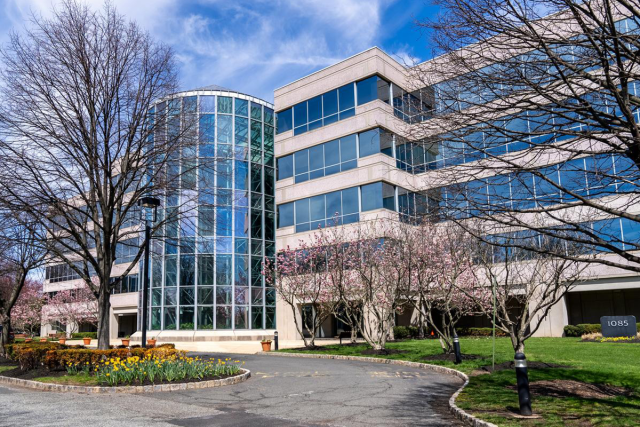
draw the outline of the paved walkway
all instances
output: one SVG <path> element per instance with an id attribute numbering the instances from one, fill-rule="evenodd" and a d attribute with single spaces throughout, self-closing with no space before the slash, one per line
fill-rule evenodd
<path id="1" fill-rule="evenodd" d="M 252 376 L 247 382 L 227 387 L 179 392 L 133 395 L 103 395 L 61 394 L 0 386 L 0 426 L 195 426 L 373 426 L 441 426 L 461 426 L 448 412 L 448 398 L 462 383 L 458 378 L 433 372 L 397 366 L 348 361 L 296 358 L 258 355 L 228 355 L 233 358 L 246 361 L 246 367 L 252 371 Z"/>

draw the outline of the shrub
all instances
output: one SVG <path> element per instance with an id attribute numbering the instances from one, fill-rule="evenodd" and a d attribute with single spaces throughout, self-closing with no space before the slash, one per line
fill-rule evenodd
<path id="1" fill-rule="evenodd" d="M 59 350 L 68 348 L 67 346 L 52 342 L 46 342 L 42 343 L 38 342 L 33 342 L 31 343 L 21 343 L 11 344 L 6 346 L 6 352 L 9 359 L 17 361 L 22 369 L 33 369 L 43 365 L 46 354 L 50 351 Z"/>
<path id="2" fill-rule="evenodd" d="M 579 337 L 583 335 L 584 335 L 583 330 L 583 329 L 577 326 L 573 325 L 566 325 L 564 328 L 564 333 L 566 337 Z"/>
<path id="3" fill-rule="evenodd" d="M 115 358 L 125 359 L 136 356 L 143 359 L 145 356 L 154 357 L 184 356 L 184 352 L 168 346 L 163 346 L 150 349 L 138 348 L 126 349 L 128 348 L 121 348 L 105 350 L 83 349 L 75 349 L 53 350 L 46 353 L 43 364 L 52 370 L 64 368 L 71 366 L 85 366 L 94 367 L 103 360 Z"/>
<path id="4" fill-rule="evenodd" d="M 80 332 L 76 333 L 72 333 L 71 335 L 71 339 L 81 339 L 86 338 L 97 339 L 97 332 Z"/>
<path id="5" fill-rule="evenodd" d="M 583 334 L 601 333 L 601 325 L 599 324 L 578 324 L 577 327 L 582 328 Z"/>
<path id="6" fill-rule="evenodd" d="M 413 338 L 418 338 L 419 334 L 419 328 L 416 326 L 408 326 L 407 329 L 410 337 Z"/>
<path id="7" fill-rule="evenodd" d="M 410 335 L 409 330 L 407 327 L 403 326 L 395 326 L 393 329 L 394 336 L 396 340 L 401 339 L 405 339 L 409 337 Z"/>
<path id="8" fill-rule="evenodd" d="M 493 328 L 475 328 L 477 327 L 466 328 L 456 328 L 456 333 L 457 331 L 458 336 L 467 336 L 484 337 L 488 337 L 493 335 Z M 496 329 L 496 336 L 507 336 L 503 331 Z"/>

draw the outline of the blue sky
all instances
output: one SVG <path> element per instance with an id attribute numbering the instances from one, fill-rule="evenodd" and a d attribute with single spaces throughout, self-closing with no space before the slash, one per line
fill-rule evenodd
<path id="1" fill-rule="evenodd" d="M 182 90 L 216 84 L 272 101 L 274 89 L 375 45 L 400 59 L 415 58 L 421 61 L 432 57 L 428 41 L 415 26 L 413 21 L 435 16 L 437 8 L 429 4 L 429 0 L 112 0 L 120 12 L 129 18 L 136 21 L 156 38 L 172 46 L 179 61 Z M 57 0 L 0 0 L 0 42 L 6 42 L 10 29 L 20 30 L 26 23 L 31 10 L 47 16 Z M 94 7 L 101 7 L 103 0 L 85 0 Z"/>

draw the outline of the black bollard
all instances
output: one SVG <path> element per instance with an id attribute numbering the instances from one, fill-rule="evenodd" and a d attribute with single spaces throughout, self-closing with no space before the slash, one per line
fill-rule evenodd
<path id="1" fill-rule="evenodd" d="M 462 358 L 460 346 L 459 339 L 456 333 L 454 331 L 454 337 L 453 341 L 455 357 L 455 364 L 459 364 L 462 362 Z"/>
<path id="2" fill-rule="evenodd" d="M 278 333 L 276 330 L 274 333 L 274 342 L 275 350 L 277 351 L 279 350 Z"/>
<path id="3" fill-rule="evenodd" d="M 520 410 L 520 414 L 524 416 L 528 416 L 532 415 L 531 401 L 526 358 L 523 353 L 519 352 L 515 354 L 515 367 Z"/>

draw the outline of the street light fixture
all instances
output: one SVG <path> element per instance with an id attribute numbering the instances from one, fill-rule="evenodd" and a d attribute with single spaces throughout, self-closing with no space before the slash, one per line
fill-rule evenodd
<path id="1" fill-rule="evenodd" d="M 155 222 L 157 219 L 157 209 L 160 204 L 160 200 L 157 198 L 148 196 L 140 198 L 138 204 L 141 208 L 141 216 L 145 223 L 145 236 L 144 245 L 145 249 L 144 260 L 143 300 L 142 303 L 142 332 L 141 341 L 142 347 L 146 347 L 147 345 L 146 335 L 148 327 L 148 312 L 149 266 L 151 231 L 151 222 Z M 151 209 L 152 215 L 151 221 L 149 220 L 148 209 Z"/>

